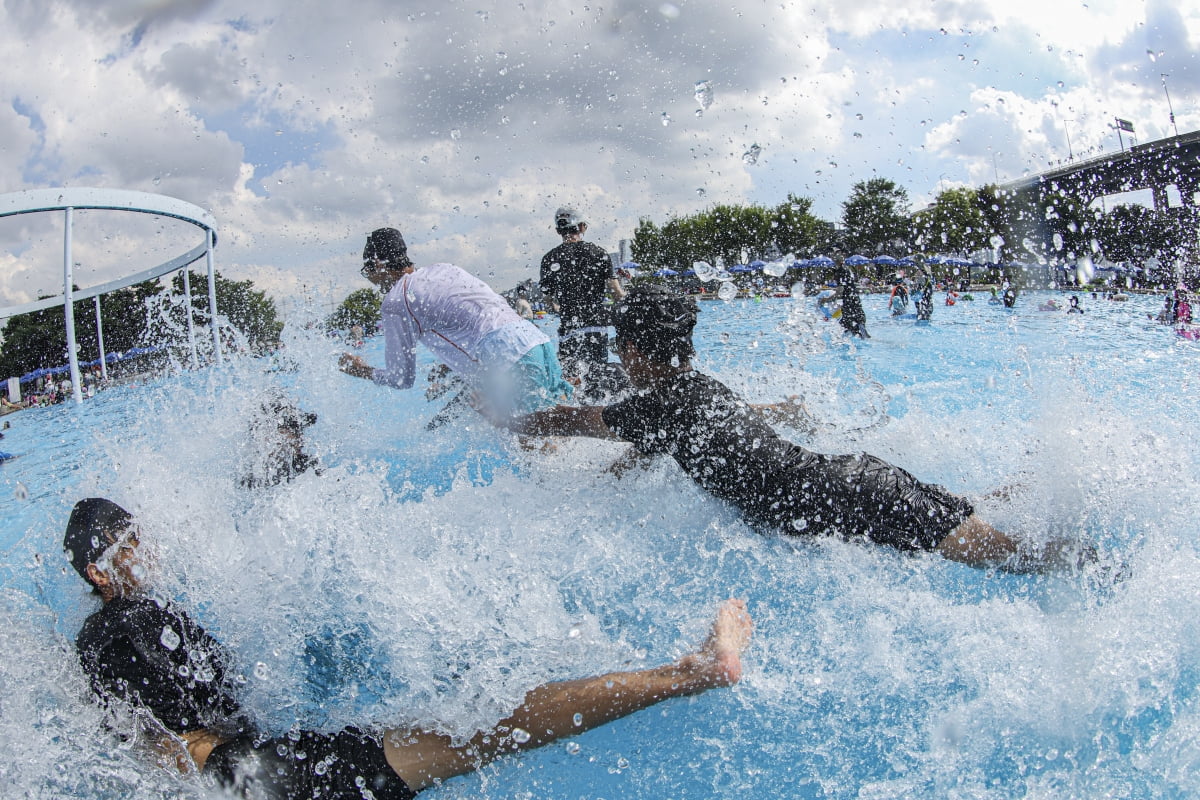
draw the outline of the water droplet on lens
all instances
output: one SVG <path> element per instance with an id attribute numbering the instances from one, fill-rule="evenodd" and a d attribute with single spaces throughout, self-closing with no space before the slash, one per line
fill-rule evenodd
<path id="1" fill-rule="evenodd" d="M 18 481 L 14 487 L 14 498 L 23 502 L 28 500 L 30 495 L 28 488 L 22 483 Z"/>
<path id="2" fill-rule="evenodd" d="M 762 149 L 759 145 L 753 143 L 747 151 L 743 153 L 742 158 L 743 162 L 748 165 L 755 165 L 761 153 Z"/>
<path id="3" fill-rule="evenodd" d="M 671 119 L 667 112 L 663 112 L 661 116 L 661 123 L 664 127 L 670 125 Z"/>
<path id="4" fill-rule="evenodd" d="M 254 669 L 254 674 L 257 679 L 265 681 L 269 676 L 269 669 L 265 663 L 261 662 L 257 662 Z"/>
<path id="5" fill-rule="evenodd" d="M 168 625 L 163 627 L 160 637 L 160 642 L 167 650 L 174 651 L 179 645 L 181 640 L 178 634 Z"/>
<path id="6" fill-rule="evenodd" d="M 450 136 L 452 140 L 457 141 L 461 139 L 461 130 L 457 129 L 451 129 Z"/>
<path id="7" fill-rule="evenodd" d="M 576 742 L 572 741 L 567 743 L 564 748 L 567 753 L 571 755 L 575 755 L 579 753 L 582 747 Z"/>
<path id="8" fill-rule="evenodd" d="M 694 92 L 694 97 L 699 107 L 699 111 L 702 112 L 711 106 L 713 99 L 713 90 L 711 82 L 707 80 L 696 81 Z"/>
<path id="9" fill-rule="evenodd" d="M 578 727 L 583 725 L 583 717 L 581 713 L 576 713 L 573 717 L 573 724 Z"/>
<path id="10" fill-rule="evenodd" d="M 529 742 L 532 737 L 530 733 L 522 728 L 517 727 L 512 730 L 511 736 L 512 740 L 518 744 L 524 744 Z"/>
<path id="11" fill-rule="evenodd" d="M 737 295 L 737 288 L 732 282 L 723 282 L 718 290 L 718 296 L 721 300 L 728 301 L 735 299 Z"/>

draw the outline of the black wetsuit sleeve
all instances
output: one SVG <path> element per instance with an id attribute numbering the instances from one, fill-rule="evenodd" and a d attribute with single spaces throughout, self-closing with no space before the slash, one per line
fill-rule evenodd
<path id="1" fill-rule="evenodd" d="M 666 452 L 666 432 L 662 423 L 664 408 L 651 394 L 642 393 L 605 407 L 602 413 L 602 418 L 606 426 L 620 438 L 632 444 L 643 454 L 650 455 Z"/>
<path id="2" fill-rule="evenodd" d="M 555 263 L 555 254 L 558 250 L 552 250 L 544 255 L 541 263 L 539 277 L 539 287 L 543 293 L 552 297 L 556 297 L 558 293 L 559 272 L 561 271 L 561 266 L 559 270 L 552 269 L 552 264 Z"/>
<path id="3" fill-rule="evenodd" d="M 229 729 L 243 727 L 226 667 L 229 659 L 223 648 L 187 616 L 144 599 L 129 600 L 119 599 L 111 602 L 87 620 L 77 642 L 81 664 L 88 675 L 94 692 L 105 702 L 116 699 L 149 709 L 167 728 L 179 732 L 205 728 Z"/>

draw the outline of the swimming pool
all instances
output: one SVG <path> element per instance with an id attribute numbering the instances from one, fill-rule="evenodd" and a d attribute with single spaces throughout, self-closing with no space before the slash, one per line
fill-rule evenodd
<path id="1" fill-rule="evenodd" d="M 1200 349 L 1151 321 L 1160 299 L 1084 300 L 1084 316 L 1038 311 L 1035 293 L 1010 310 L 979 301 L 935 308 L 931 326 L 887 317 L 885 296 L 864 297 L 872 339 L 847 341 L 804 300 L 703 302 L 698 333 L 699 364 L 757 402 L 800 392 L 822 423 L 805 444 L 824 452 L 870 451 L 957 491 L 977 495 L 1007 485 L 1012 502 L 980 501 L 981 516 L 1035 540 L 1066 534 L 1093 541 L 1129 574 L 1116 583 L 1102 574 L 1026 577 L 994 574 L 863 545 L 757 535 L 665 462 L 619 480 L 603 470 L 623 449 L 608 442 L 564 441 L 555 453 L 528 452 L 475 418 L 429 433 L 423 425 L 440 406 L 336 373 L 337 343 L 308 335 L 300 312 L 286 331 L 286 355 L 111 390 L 79 408 L 64 406 L 15 414 L 3 448 L 20 456 L 0 469 L 4 534 L 0 686 L 0 770 L 17 793 L 37 797 L 162 797 L 182 785 L 103 732 L 69 645 L 91 602 L 59 551 L 69 507 L 82 495 L 105 494 L 137 511 L 162 556 L 166 592 L 183 597 L 235 652 L 244 675 L 246 708 L 268 727 L 419 723 L 464 735 L 501 717 L 536 683 L 665 661 L 699 640 L 719 597 L 746 596 L 758 624 L 741 687 L 664 704 L 567 742 L 497 764 L 422 795 L 431 798 L 502 797 L 1189 797 L 1199 788 L 1200 599 L 1194 521 L 1197 515 Z M 326 471 L 254 494 L 237 487 L 250 412 L 268 387 L 282 385 L 321 418 L 308 436 Z M 189 796 L 220 796 L 198 781 L 184 781 Z M 380 341 L 366 355 L 379 364 Z"/>

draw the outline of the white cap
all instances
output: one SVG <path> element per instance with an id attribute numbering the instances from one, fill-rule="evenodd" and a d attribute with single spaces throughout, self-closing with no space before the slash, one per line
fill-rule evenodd
<path id="1" fill-rule="evenodd" d="M 572 229 L 587 223 L 578 212 L 572 207 L 564 206 L 558 208 L 555 214 L 554 221 L 556 230 Z"/>

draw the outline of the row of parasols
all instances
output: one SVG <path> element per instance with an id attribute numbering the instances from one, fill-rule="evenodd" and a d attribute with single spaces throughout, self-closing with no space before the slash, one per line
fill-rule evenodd
<path id="1" fill-rule="evenodd" d="M 780 275 L 787 270 L 797 271 L 835 267 L 835 261 L 826 255 L 812 258 L 794 260 L 786 267 L 780 262 L 769 263 L 758 259 L 747 264 L 739 264 L 726 269 L 729 274 L 741 274 L 765 271 L 769 274 Z M 956 256 L 935 255 L 922 260 L 924 264 L 930 266 L 944 266 L 965 269 L 968 275 L 972 269 L 1025 270 L 1039 268 L 1034 265 L 1021 262 L 1001 263 L 983 262 Z M 898 258 L 887 255 L 881 255 L 869 258 L 858 254 L 846 258 L 843 263 L 852 267 L 873 266 L 894 269 L 918 266 L 918 261 L 910 256 Z M 1097 263 L 1089 262 L 1085 265 L 1080 263 L 1048 265 L 1057 270 L 1070 272 L 1085 268 L 1091 272 L 1137 273 L 1147 268 L 1101 261 Z M 655 277 L 696 276 L 696 271 L 691 268 L 679 271 L 663 267 L 650 273 Z M 634 272 L 640 269 L 640 264 L 630 261 L 620 265 L 623 270 Z M 773 265 L 776 269 L 765 269 Z"/>
<path id="2" fill-rule="evenodd" d="M 900 268 L 917 266 L 917 260 L 909 256 L 898 258 L 887 255 L 880 255 L 871 258 L 856 254 L 846 258 L 844 262 L 847 266 L 856 267 L 871 265 L 893 268 Z M 925 264 L 969 268 L 993 266 L 1006 266 L 1017 267 L 1025 265 L 990 265 L 952 256 L 933 256 L 923 260 Z M 793 270 L 824 269 L 835 266 L 836 262 L 828 256 L 819 256 L 811 258 L 794 260 L 785 268 Z M 763 271 L 770 264 L 761 260 L 756 260 L 746 264 L 739 264 L 726 269 L 730 274 L 742 274 Z M 655 277 L 694 276 L 698 273 L 692 268 L 679 271 L 668 268 L 661 268 L 652 273 Z M 640 269 L 640 264 L 630 261 L 622 264 L 622 269 L 632 272 Z"/>

